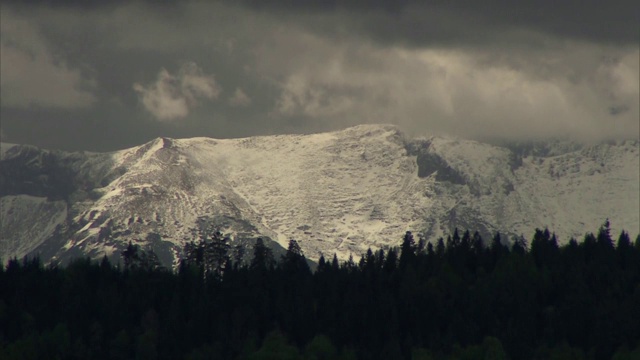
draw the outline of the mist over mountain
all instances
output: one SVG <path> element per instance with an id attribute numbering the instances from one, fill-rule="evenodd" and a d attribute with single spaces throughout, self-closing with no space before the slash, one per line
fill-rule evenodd
<path id="1" fill-rule="evenodd" d="M 233 237 L 232 244 L 245 246 L 261 235 L 269 246 L 280 252 L 290 239 L 297 239 L 306 256 L 313 260 L 336 253 L 341 260 L 373 249 L 396 246 L 407 229 L 431 241 L 459 229 L 479 230 L 484 237 L 499 230 L 506 238 L 521 235 L 529 238 L 537 227 L 547 227 L 557 234 L 561 243 L 582 235 L 585 228 L 594 228 L 610 217 L 614 233 L 624 229 L 635 235 L 640 231 L 640 140 L 631 140 L 584 145 L 558 141 L 498 145 L 445 137 L 411 139 L 391 125 L 362 125 L 340 131 L 308 135 L 283 135 L 228 139 L 199 138 L 183 139 L 159 138 L 137 147 L 106 153 L 52 151 L 25 145 L 2 144 L 0 155 L 0 257 L 4 259 L 39 254 L 44 261 L 64 261 L 84 254 L 97 259 L 105 254 L 116 261 L 129 241 L 154 250 L 165 265 L 175 264 L 186 241 L 196 238 L 198 229 L 212 226 Z"/>

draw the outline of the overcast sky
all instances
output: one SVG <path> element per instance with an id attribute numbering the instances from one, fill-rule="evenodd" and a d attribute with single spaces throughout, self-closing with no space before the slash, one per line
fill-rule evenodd
<path id="1" fill-rule="evenodd" d="M 460 0 L 436 1 L 329 0 L 183 1 L 15 1 L 1 2 L 0 89 L 1 93 L 0 136 L 3 142 L 28 143 L 50 148 L 102 151 L 134 146 L 159 136 L 177 137 L 209 136 L 219 138 L 288 133 L 307 133 L 339 129 L 362 123 L 395 123 L 412 135 L 446 134 L 468 138 L 526 139 L 565 136 L 581 139 L 640 137 L 639 113 L 640 9 L 636 1 Z"/>

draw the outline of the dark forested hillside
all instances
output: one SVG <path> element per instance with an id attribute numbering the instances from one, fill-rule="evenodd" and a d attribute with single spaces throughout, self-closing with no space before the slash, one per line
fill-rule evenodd
<path id="1" fill-rule="evenodd" d="M 470 232 L 456 233 L 431 244 L 407 234 L 394 249 L 367 252 L 360 259 L 339 263 L 337 258 L 319 258 L 317 270 L 312 273 L 298 244 L 292 240 L 285 255 L 276 260 L 260 238 L 256 242 L 250 263 L 236 263 L 223 237 L 187 244 L 181 265 L 175 273 L 156 265 L 158 260 L 132 245 L 125 252 L 122 266 L 79 259 L 64 267 L 44 266 L 36 259 L 12 260 L 0 272 L 0 359 L 479 359 L 640 359 L 640 236 L 633 242 L 624 231 L 615 241 L 606 222 L 597 232 L 561 247 L 551 232 L 538 230 L 530 241 L 520 238 L 507 247 L 497 233 L 490 241 Z"/>

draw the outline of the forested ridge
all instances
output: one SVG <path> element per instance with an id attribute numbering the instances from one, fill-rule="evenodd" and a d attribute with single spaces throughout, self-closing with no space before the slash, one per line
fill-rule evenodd
<path id="1" fill-rule="evenodd" d="M 452 235 L 429 244 L 407 232 L 395 248 L 367 252 L 359 259 L 341 263 L 335 258 L 319 258 L 317 269 L 312 272 L 296 240 L 292 240 L 285 255 L 277 260 L 261 240 L 257 238 L 250 261 L 244 264 L 220 233 L 207 234 L 185 245 L 182 261 L 175 272 L 161 267 L 153 255 L 131 244 L 123 254 L 123 265 L 79 259 L 65 266 L 43 265 L 37 258 L 9 261 L 7 267 L 0 267 L 0 358 L 5 359 L 610 359 L 640 359 L 640 235 L 632 242 L 626 231 L 613 239 L 608 221 L 596 232 L 562 246 L 548 230 L 537 230 L 529 242 L 522 237 L 504 243 L 499 233 L 487 241 L 477 233 L 455 231 Z"/>

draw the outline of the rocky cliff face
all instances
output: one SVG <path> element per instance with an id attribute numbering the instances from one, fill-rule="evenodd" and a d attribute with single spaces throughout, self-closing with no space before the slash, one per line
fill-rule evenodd
<path id="1" fill-rule="evenodd" d="M 4 259 L 39 253 L 44 260 L 62 260 L 84 254 L 97 258 L 105 254 L 117 259 L 122 248 L 131 240 L 154 250 L 166 265 L 174 263 L 184 242 L 195 237 L 196 229 L 212 225 L 233 236 L 237 245 L 250 246 L 256 236 L 262 236 L 279 252 L 289 239 L 296 238 L 309 258 L 336 253 L 342 260 L 373 248 L 396 246 L 407 229 L 433 239 L 457 228 L 530 236 L 536 227 L 548 226 L 565 241 L 597 226 L 609 217 L 616 231 L 623 228 L 635 234 L 640 231 L 639 141 L 629 141 L 583 146 L 571 145 L 497 146 L 471 141 L 435 137 L 416 140 L 406 138 L 395 126 L 367 125 L 330 133 L 307 135 L 288 135 L 220 140 L 207 138 L 179 139 L 159 138 L 141 146 L 111 153 L 66 153 L 19 145 L 2 145 L 0 165 L 0 256 Z"/>

